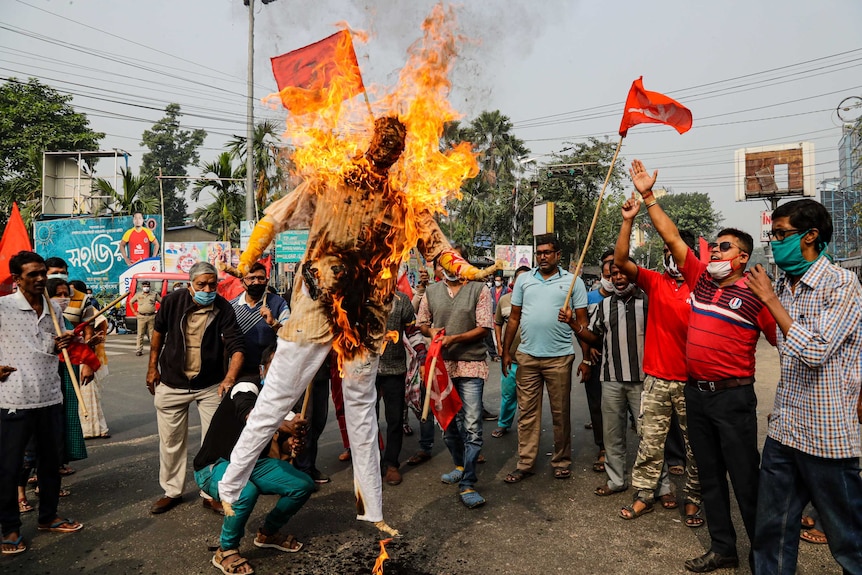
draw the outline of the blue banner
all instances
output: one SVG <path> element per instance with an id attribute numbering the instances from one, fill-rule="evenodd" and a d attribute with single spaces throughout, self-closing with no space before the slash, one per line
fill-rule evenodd
<path id="1" fill-rule="evenodd" d="M 69 267 L 69 279 L 74 280 L 82 280 L 94 291 L 117 292 L 120 275 L 128 268 L 119 247 L 124 233 L 133 227 L 133 216 L 118 216 L 99 218 L 79 218 L 39 221 L 35 222 L 35 251 L 44 257 L 59 257 L 65 260 Z M 143 226 L 150 229 L 161 246 L 161 216 L 147 216 Z"/>

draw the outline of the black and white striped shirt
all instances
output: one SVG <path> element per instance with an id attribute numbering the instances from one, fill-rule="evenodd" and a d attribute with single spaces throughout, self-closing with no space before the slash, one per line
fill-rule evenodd
<path id="1" fill-rule="evenodd" d="M 648 297 L 639 287 L 632 294 L 622 297 L 613 294 L 600 302 L 592 312 L 589 328 L 594 334 L 602 339 L 601 380 L 620 382 L 643 382 L 644 376 L 642 363 L 648 303 Z"/>

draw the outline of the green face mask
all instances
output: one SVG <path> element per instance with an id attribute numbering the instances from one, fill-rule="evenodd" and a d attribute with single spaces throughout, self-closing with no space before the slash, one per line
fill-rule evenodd
<path id="1" fill-rule="evenodd" d="M 807 261 L 803 255 L 801 248 L 801 240 L 810 230 L 786 237 L 785 239 L 778 241 L 771 241 L 771 247 L 776 265 L 790 275 L 795 276 L 802 276 L 811 266 L 817 260 Z"/>

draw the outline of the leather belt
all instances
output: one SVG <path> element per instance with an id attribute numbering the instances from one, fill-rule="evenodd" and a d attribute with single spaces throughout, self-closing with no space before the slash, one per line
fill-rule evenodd
<path id="1" fill-rule="evenodd" d="M 755 382 L 753 377 L 747 377 L 745 378 L 732 378 L 715 381 L 709 381 L 688 379 L 688 384 L 694 386 L 699 390 L 705 392 L 713 392 L 718 391 L 751 385 Z"/>

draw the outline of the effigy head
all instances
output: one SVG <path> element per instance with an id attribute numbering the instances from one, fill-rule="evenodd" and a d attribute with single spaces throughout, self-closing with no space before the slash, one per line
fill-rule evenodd
<path id="1" fill-rule="evenodd" d="M 377 167 L 385 169 L 390 167 L 397 161 L 404 149 L 407 131 L 405 125 L 396 117 L 388 116 L 375 119 L 374 135 L 365 156 Z"/>

